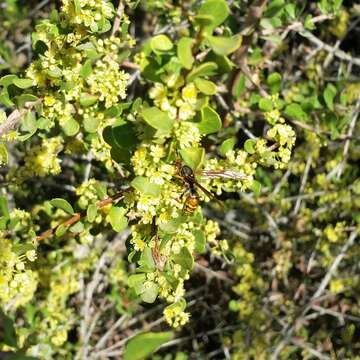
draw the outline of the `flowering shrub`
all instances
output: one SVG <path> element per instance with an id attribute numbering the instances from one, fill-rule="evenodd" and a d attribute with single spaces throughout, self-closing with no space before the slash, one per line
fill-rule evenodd
<path id="1" fill-rule="evenodd" d="M 31 55 L 23 71 L 17 66 L 0 67 L 0 162 L 4 186 L 0 199 L 0 305 L 5 337 L 2 350 L 44 359 L 143 358 L 186 328 L 193 333 L 219 334 L 223 355 L 237 359 L 304 356 L 340 351 L 343 356 L 352 356 L 357 346 L 351 347 L 357 315 L 353 297 L 358 284 L 349 260 L 347 269 L 343 258 L 356 239 L 359 226 L 357 148 L 353 146 L 359 109 L 358 84 L 349 82 L 352 69 L 345 69 L 343 62 L 359 66 L 358 59 L 327 44 L 313 34 L 317 25 L 324 34 L 329 28 L 340 43 L 352 30 L 346 25 L 359 9 L 341 7 L 341 1 L 321 0 L 314 5 L 280 1 L 228 2 L 224 0 L 131 2 L 62 0 L 57 9 L 45 8 L 47 15 L 35 24 L 31 39 Z M 339 300 L 339 317 L 348 318 L 345 337 L 335 345 L 325 318 L 309 328 L 302 324 L 327 312 Z M 189 344 L 163 356 L 185 359 L 196 348 Z M 7 24 L 15 19 L 10 9 L 18 2 L 4 1 L 8 40 L 12 30 Z M 303 38 L 290 40 L 289 32 L 302 34 L 320 48 L 309 56 L 309 45 Z M 197 349 L 206 359 L 222 353 L 205 344 Z M 220 310 L 221 317 L 213 313 L 203 323 L 198 313 L 208 313 L 202 302 Z M 339 78 L 326 81 L 327 71 L 338 67 Z M 197 286 L 197 272 L 205 273 L 208 283 Z M 343 274 L 336 274 L 341 260 L 345 270 Z M 148 332 L 162 322 L 162 331 Z M 328 289 L 325 304 L 317 304 Z M 131 328 L 146 319 L 139 329 Z M 290 62 L 284 53 L 291 50 Z"/>

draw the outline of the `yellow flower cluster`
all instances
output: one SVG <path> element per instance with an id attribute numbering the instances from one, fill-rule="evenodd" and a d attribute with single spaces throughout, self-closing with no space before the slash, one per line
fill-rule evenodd
<path id="1" fill-rule="evenodd" d="M 185 301 L 179 301 L 166 307 L 164 311 L 164 315 L 166 320 L 169 325 L 175 328 L 185 325 L 189 320 L 190 316 L 190 314 L 186 312 L 184 312 L 185 306 Z"/>
<path id="2" fill-rule="evenodd" d="M 290 160 L 291 155 L 291 151 L 295 143 L 296 135 L 294 131 L 291 126 L 284 124 L 277 124 L 268 130 L 267 135 L 269 139 L 276 141 L 280 145 L 277 152 L 273 154 L 275 155 L 274 160 L 275 160 L 273 165 L 275 169 L 278 168 L 283 169 L 287 165 Z"/>
<path id="3" fill-rule="evenodd" d="M 71 24 L 82 25 L 91 29 L 91 31 L 97 31 L 99 27 L 98 23 L 105 19 L 111 19 L 114 14 L 114 9 L 110 1 L 98 0 L 62 0 L 62 5 L 61 9 L 67 16 Z"/>
<path id="4" fill-rule="evenodd" d="M 76 293 L 80 288 L 80 284 L 77 278 L 79 275 L 79 271 L 74 267 L 69 266 L 60 269 L 61 271 L 53 275 L 50 282 L 50 289 L 46 299 L 39 304 L 40 307 L 45 310 L 47 315 L 39 325 L 39 330 L 42 334 L 42 338 L 46 341 L 51 340 L 49 345 L 62 346 L 67 340 L 68 333 L 75 321 L 75 317 L 74 310 L 66 306 L 66 299 L 72 294 Z M 28 353 L 33 356 L 43 356 L 47 348 L 46 343 L 41 343 L 41 342 L 29 348 Z"/>
<path id="5" fill-rule="evenodd" d="M 233 249 L 233 253 L 236 263 L 235 271 L 240 280 L 240 282 L 232 289 L 240 296 L 239 300 L 230 302 L 230 306 L 233 311 L 238 311 L 240 318 L 245 318 L 253 315 L 256 310 L 254 306 L 256 305 L 257 301 L 256 299 L 258 290 L 263 288 L 264 284 L 263 280 L 258 276 L 253 268 L 254 257 L 252 253 L 246 251 L 241 244 L 237 244 Z"/>
<path id="6" fill-rule="evenodd" d="M 74 136 L 81 130 L 94 134 L 98 129 L 103 129 L 109 122 L 105 113 L 106 109 L 110 108 L 126 97 L 126 87 L 130 76 L 120 68 L 122 49 L 131 45 L 129 36 L 124 40 L 114 36 L 102 39 L 95 35 L 91 35 L 83 26 L 90 27 L 92 32 L 94 27 L 102 27 L 113 15 L 113 7 L 110 1 L 94 0 L 90 1 L 70 0 L 64 0 L 62 8 L 64 19 L 64 24 L 68 24 L 66 31 L 50 21 L 43 21 L 36 28 L 36 40 L 46 44 L 47 49 L 34 60 L 29 67 L 26 74 L 43 98 L 42 109 L 39 114 L 45 119 L 43 130 L 50 130 L 56 123 L 60 124 L 66 135 Z M 103 160 L 108 163 L 108 155 Z"/>
<path id="7" fill-rule="evenodd" d="M 173 74 L 162 77 L 165 84 L 157 83 L 149 90 L 149 97 L 153 99 L 156 106 L 163 111 L 167 112 L 171 118 L 182 120 L 189 120 L 193 118 L 197 110 L 199 110 L 199 105 L 202 99 L 198 97 L 198 91 L 194 83 L 189 83 L 184 86 L 185 82 L 184 78 L 182 76 Z"/>
<path id="8" fill-rule="evenodd" d="M 225 153 L 225 158 L 220 159 L 216 158 L 209 159 L 204 163 L 204 171 L 227 171 L 231 170 L 227 178 L 216 178 L 202 177 L 201 179 L 208 189 L 210 189 L 215 193 L 219 195 L 223 192 L 244 191 L 251 188 L 254 178 L 257 163 L 253 161 L 249 160 L 249 154 L 242 150 L 231 150 Z"/>
<path id="9" fill-rule="evenodd" d="M 76 190 L 76 195 L 79 196 L 78 205 L 79 203 L 80 208 L 85 209 L 91 204 L 95 203 L 99 200 L 101 200 L 99 196 L 98 189 L 101 185 L 99 182 L 94 179 L 91 179 L 87 181 L 82 183 Z"/>
<path id="10" fill-rule="evenodd" d="M 36 250 L 22 250 L 21 244 L 14 246 L 13 241 L 6 238 L 4 233 L 0 232 L 0 306 L 4 308 L 15 309 L 29 302 L 32 298 L 37 287 L 38 279 L 37 274 L 29 268 L 28 263 L 36 260 Z M 23 249 L 31 245 L 29 244 L 23 244 Z"/>
<path id="11" fill-rule="evenodd" d="M 158 223 L 164 223 L 179 216 L 179 210 L 182 206 L 179 198 L 182 191 L 180 186 L 172 180 L 175 170 L 174 166 L 168 164 L 163 158 L 165 155 L 163 145 L 151 145 L 145 143 L 135 151 L 131 161 L 135 175 L 140 176 L 145 176 L 152 183 L 158 186 L 161 186 L 161 190 L 158 196 L 138 194 L 135 212 L 135 216 L 140 219 L 140 223 L 149 224 L 152 222 L 152 217 L 158 214 Z"/>
<path id="12" fill-rule="evenodd" d="M 196 147 L 200 142 L 202 137 L 199 130 L 195 125 L 194 123 L 190 122 L 183 121 L 181 122 L 176 122 L 174 125 L 174 133 L 179 143 L 179 148 Z"/>
<path id="13" fill-rule="evenodd" d="M 9 180 L 13 181 L 16 183 L 20 183 L 32 177 L 44 177 L 50 175 L 55 175 L 60 173 L 61 169 L 60 165 L 61 161 L 57 156 L 63 147 L 63 140 L 60 136 L 47 139 L 43 139 L 40 145 L 35 146 L 31 148 L 24 158 L 24 165 L 19 168 L 11 168 L 8 175 Z"/>
<path id="14" fill-rule="evenodd" d="M 119 38 L 112 37 L 104 40 L 99 39 L 97 42 L 97 51 L 104 54 L 103 58 L 96 61 L 95 66 L 92 72 L 86 80 L 89 87 L 89 92 L 94 95 L 98 96 L 100 101 L 105 103 L 105 108 L 108 108 L 117 103 L 121 99 L 125 99 L 126 95 L 126 84 L 130 77 L 130 75 L 119 69 L 119 64 L 120 62 L 118 53 L 121 43 Z"/>

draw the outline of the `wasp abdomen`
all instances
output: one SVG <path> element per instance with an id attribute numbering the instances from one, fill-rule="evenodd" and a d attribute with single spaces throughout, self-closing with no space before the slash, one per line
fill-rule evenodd
<path id="1" fill-rule="evenodd" d="M 184 205 L 183 210 L 185 214 L 189 214 L 189 215 L 193 214 L 199 205 L 199 198 L 197 194 L 196 193 L 192 193 L 188 195 L 184 203 Z"/>

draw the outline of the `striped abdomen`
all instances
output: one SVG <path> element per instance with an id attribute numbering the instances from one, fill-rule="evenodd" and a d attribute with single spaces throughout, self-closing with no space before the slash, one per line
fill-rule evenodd
<path id="1" fill-rule="evenodd" d="M 190 193 L 186 198 L 185 202 L 184 203 L 183 212 L 186 214 L 190 215 L 194 213 L 197 208 L 199 204 L 199 199 L 197 193 Z"/>

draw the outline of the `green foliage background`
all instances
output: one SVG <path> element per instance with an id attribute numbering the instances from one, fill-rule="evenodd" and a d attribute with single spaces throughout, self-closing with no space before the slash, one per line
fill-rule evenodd
<path id="1" fill-rule="evenodd" d="M 82 0 L 40 1 L 0 0 L 0 359 L 140 359 L 148 356 L 154 359 L 360 359 L 358 234 L 360 221 L 359 138 L 360 86 L 360 7 L 350 1 L 333 0 L 305 1 L 263 0 L 118 1 Z M 176 165 L 178 161 L 194 169 L 198 182 L 222 202 L 222 206 L 196 187 L 201 205 L 190 215 L 183 211 L 189 193 Z"/>

